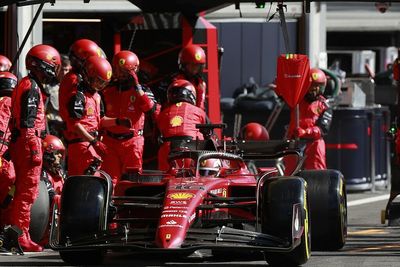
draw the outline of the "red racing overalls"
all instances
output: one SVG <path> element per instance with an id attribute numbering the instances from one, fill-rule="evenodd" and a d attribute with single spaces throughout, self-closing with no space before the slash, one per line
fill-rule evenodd
<path id="1" fill-rule="evenodd" d="M 144 142 L 143 133 L 145 114 L 154 111 L 155 105 L 153 101 L 149 99 L 146 94 L 140 96 L 134 87 L 123 89 L 118 85 L 112 85 L 103 90 L 102 93 L 106 116 L 114 118 L 129 118 L 133 124 L 130 129 L 119 125 L 106 128 L 103 137 L 103 143 L 108 147 L 108 151 L 101 168 L 111 176 L 114 186 L 121 177 L 121 175 L 130 170 L 139 173 L 142 171 L 142 159 Z"/>
<path id="2" fill-rule="evenodd" d="M 191 139 L 198 139 L 202 140 L 203 136 L 196 127 L 196 124 L 205 124 L 205 113 L 203 109 L 186 102 L 179 102 L 168 106 L 162 110 L 157 119 L 157 124 L 164 141 L 158 152 L 159 169 L 165 171 L 169 170 L 170 166 L 168 162 L 168 156 L 171 150 L 179 149 L 179 142 Z"/>
<path id="3" fill-rule="evenodd" d="M 19 238 L 22 247 L 29 251 L 41 251 L 37 244 L 31 241 L 29 233 L 30 217 L 31 207 L 38 194 L 38 188 L 42 165 L 42 144 L 41 137 L 44 137 L 45 129 L 44 95 L 40 87 L 41 85 L 30 76 L 27 76 L 22 79 L 12 94 L 12 115 L 13 119 L 12 126 L 12 139 L 10 146 L 11 158 L 15 166 L 18 166 L 15 170 L 16 177 L 15 182 L 15 194 L 10 209 L 10 213 L 9 224 L 18 226 L 22 230 L 23 234 Z"/>
<path id="4" fill-rule="evenodd" d="M 316 100 L 310 103 L 305 99 L 302 100 L 299 105 L 299 127 L 305 130 L 305 135 L 301 137 L 307 140 L 306 148 L 304 153 L 306 157 L 304 164 L 304 169 L 326 169 L 326 153 L 325 142 L 322 136 L 323 134 L 321 128 L 317 124 L 318 120 L 328 108 L 325 97 L 319 95 Z M 295 121 L 295 113 L 296 112 L 292 111 L 288 134 L 288 138 L 292 139 L 296 138 L 295 133 L 296 128 Z M 288 168 L 290 169 L 294 168 L 293 166 Z M 284 162 L 287 164 L 289 162 Z"/>
<path id="5" fill-rule="evenodd" d="M 60 83 L 59 90 L 59 114 L 65 124 L 70 117 L 68 105 L 71 98 L 77 91 L 77 87 L 81 80 L 80 75 L 72 70 L 65 75 Z M 63 130 L 64 138 L 67 140 L 77 138 L 73 132 L 70 132 L 66 129 Z"/>
<path id="6" fill-rule="evenodd" d="M 5 151 L 9 148 L 10 136 L 9 121 L 11 117 L 11 97 L 7 96 L 2 96 L 0 99 L 0 205 L 6 205 L 7 203 L 6 197 L 15 181 L 15 175 L 14 166 L 8 155 L 5 158 L 4 156 Z M 3 209 L 0 208 L 0 227 L 4 226 L 4 218 L 2 217 L 5 213 Z"/>
<path id="7" fill-rule="evenodd" d="M 68 110 L 69 116 L 66 120 L 66 131 L 68 134 L 68 141 L 67 139 L 68 147 L 67 149 L 68 153 L 68 175 L 83 175 L 95 157 L 101 158 L 90 144 L 75 133 L 75 124 L 80 123 L 85 129 L 85 130 L 93 136 L 97 136 L 99 127 L 101 113 L 101 100 L 100 95 L 96 92 L 89 92 L 89 90 L 83 88 L 82 90 L 76 90 L 68 102 Z"/>

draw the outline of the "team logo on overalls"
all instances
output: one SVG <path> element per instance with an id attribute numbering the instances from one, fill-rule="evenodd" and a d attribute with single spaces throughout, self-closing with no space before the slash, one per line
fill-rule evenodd
<path id="1" fill-rule="evenodd" d="M 182 125 L 183 123 L 183 118 L 180 116 L 177 116 L 173 117 L 170 121 L 170 125 L 173 127 L 177 127 Z"/>
<path id="2" fill-rule="evenodd" d="M 93 115 L 94 114 L 94 110 L 93 107 L 89 107 L 87 111 L 87 115 Z"/>

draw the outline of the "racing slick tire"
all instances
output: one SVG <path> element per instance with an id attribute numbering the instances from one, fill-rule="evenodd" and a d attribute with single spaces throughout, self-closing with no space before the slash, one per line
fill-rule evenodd
<path id="1" fill-rule="evenodd" d="M 301 177 L 307 182 L 308 188 L 308 196 L 310 205 L 311 219 L 313 225 L 311 233 L 312 239 L 312 250 L 328 250 L 332 251 L 341 249 L 345 245 L 347 234 L 347 199 L 344 179 L 342 173 L 336 170 L 303 170 L 297 175 Z"/>
<path id="2" fill-rule="evenodd" d="M 309 212 L 307 196 L 307 188 L 306 183 L 301 177 L 275 177 L 267 180 L 262 187 L 261 204 L 261 229 L 262 233 L 268 234 L 279 237 L 290 242 L 292 237 L 294 204 L 300 207 L 299 211 L 300 215 L 301 225 L 304 226 L 301 236 L 301 241 L 299 245 L 290 252 L 277 252 L 265 251 L 265 258 L 268 263 L 273 266 L 296 266 L 301 265 L 307 262 L 311 253 L 311 241 L 309 221 Z"/>
<path id="3" fill-rule="evenodd" d="M 67 179 L 64 185 L 61 198 L 60 221 L 60 244 L 70 243 L 71 247 L 81 239 L 87 240 L 94 239 L 96 234 L 104 229 L 104 225 L 106 213 L 106 209 L 109 205 L 106 203 L 107 187 L 107 183 L 98 177 L 94 176 L 72 176 Z M 94 265 L 99 264 L 103 261 L 105 249 L 81 249 L 79 250 L 60 250 L 60 256 L 64 262 L 74 265 Z"/>
<path id="4" fill-rule="evenodd" d="M 41 241 L 44 236 L 49 223 L 50 203 L 49 196 L 45 182 L 41 180 L 39 183 L 39 191 L 38 196 L 34 202 L 31 209 L 30 224 L 29 233 L 32 240 L 37 243 Z"/>

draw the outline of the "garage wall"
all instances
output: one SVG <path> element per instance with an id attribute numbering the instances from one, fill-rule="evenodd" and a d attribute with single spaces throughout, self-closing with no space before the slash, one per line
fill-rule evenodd
<path id="1" fill-rule="evenodd" d="M 276 74 L 276 61 L 278 54 L 285 53 L 284 42 L 280 25 L 277 21 L 268 23 L 264 22 L 212 22 L 218 29 L 218 35 L 219 45 L 224 48 L 224 52 L 221 67 L 221 97 L 231 97 L 234 90 L 243 84 L 248 82 L 250 77 L 254 77 L 255 81 L 260 85 L 264 85 L 272 82 Z M 291 53 L 295 53 L 297 44 L 297 22 L 287 22 L 291 51 Z"/>

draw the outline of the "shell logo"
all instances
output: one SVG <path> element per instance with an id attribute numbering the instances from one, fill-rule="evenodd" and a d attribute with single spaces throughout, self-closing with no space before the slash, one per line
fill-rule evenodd
<path id="1" fill-rule="evenodd" d="M 126 60 L 124 59 L 120 59 L 119 62 L 120 67 L 121 66 L 125 64 Z"/>
<path id="2" fill-rule="evenodd" d="M 93 115 L 94 114 L 94 110 L 93 107 L 89 107 L 87 111 L 87 115 Z"/>
<path id="3" fill-rule="evenodd" d="M 182 125 L 183 123 L 183 118 L 180 116 L 177 116 L 173 117 L 170 121 L 170 125 L 173 127 L 177 127 Z"/>
<path id="4" fill-rule="evenodd" d="M 200 54 L 199 52 L 195 54 L 195 59 L 198 61 L 200 61 L 202 58 L 201 52 Z"/>
<path id="5" fill-rule="evenodd" d="M 181 200 L 190 199 L 196 196 L 195 195 L 195 194 L 184 192 L 180 192 L 178 193 L 173 193 L 168 195 L 167 197 L 174 200 Z"/>

